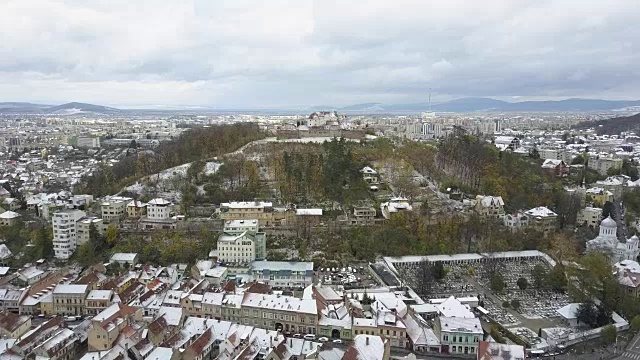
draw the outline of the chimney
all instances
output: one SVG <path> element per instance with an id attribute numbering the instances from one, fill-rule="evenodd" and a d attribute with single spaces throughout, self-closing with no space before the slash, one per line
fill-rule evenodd
<path id="1" fill-rule="evenodd" d="M 370 337 L 366 336 L 366 345 L 369 345 L 369 338 Z"/>

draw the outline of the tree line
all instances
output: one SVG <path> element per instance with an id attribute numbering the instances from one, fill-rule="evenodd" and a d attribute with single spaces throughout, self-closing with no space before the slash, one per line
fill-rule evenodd
<path id="1" fill-rule="evenodd" d="M 266 134 L 255 124 L 247 123 L 238 123 L 229 125 L 219 125 L 190 129 L 182 133 L 177 139 L 161 144 L 154 150 L 126 149 L 124 158 L 112 166 L 108 164 L 102 164 L 89 176 L 83 178 L 79 186 L 74 190 L 78 193 L 87 193 L 99 197 L 119 192 L 124 186 L 129 185 L 144 177 L 181 164 L 210 158 L 232 152 L 250 142 L 264 138 Z"/>

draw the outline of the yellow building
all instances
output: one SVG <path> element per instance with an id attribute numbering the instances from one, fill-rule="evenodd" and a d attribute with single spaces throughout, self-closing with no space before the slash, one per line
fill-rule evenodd
<path id="1" fill-rule="evenodd" d="M 88 333 L 88 351 L 103 351 L 112 348 L 115 342 L 118 338 L 122 329 L 130 325 L 135 321 L 142 321 L 142 317 L 143 313 L 141 308 L 124 305 L 120 303 L 115 303 L 101 312 L 93 318 L 92 318 Z"/>
<path id="2" fill-rule="evenodd" d="M 31 316 L 22 315 L 22 316 L 8 311 L 4 311 L 0 313 L 0 335 L 6 338 L 16 339 L 31 329 Z"/>
<path id="3" fill-rule="evenodd" d="M 238 202 L 220 203 L 220 218 L 224 220 L 235 220 L 258 219 L 261 226 L 267 226 L 272 224 L 274 220 L 273 211 L 273 206 L 271 202 L 266 202 L 257 201 L 253 202 Z"/>

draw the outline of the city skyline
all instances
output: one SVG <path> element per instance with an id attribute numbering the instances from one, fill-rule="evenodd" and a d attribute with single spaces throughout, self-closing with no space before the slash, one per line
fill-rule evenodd
<path id="1" fill-rule="evenodd" d="M 487 1 L 471 3 L 460 1 L 414 3 L 409 1 L 368 1 L 365 7 L 333 1 L 293 1 L 249 2 L 165 1 L 160 5 L 150 1 L 85 2 L 81 5 L 68 1 L 32 1 L 8 1 L 0 5 L 0 24 L 3 46 L 0 50 L 0 101 L 25 101 L 54 104 L 76 101 L 126 108 L 157 105 L 232 108 L 286 108 L 324 105 L 341 106 L 372 102 L 389 104 L 425 102 L 431 88 L 434 103 L 473 95 L 510 101 L 573 98 L 638 99 L 640 92 L 636 85 L 639 73 L 634 66 L 640 56 L 636 39 L 639 31 L 632 24 L 640 9 L 628 0 L 605 4 L 591 1 L 576 3 Z"/>

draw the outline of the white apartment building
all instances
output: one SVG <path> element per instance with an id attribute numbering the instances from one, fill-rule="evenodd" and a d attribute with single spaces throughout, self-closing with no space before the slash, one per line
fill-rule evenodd
<path id="1" fill-rule="evenodd" d="M 313 280 L 313 262 L 298 262 L 276 261 L 254 261 L 251 265 L 249 273 L 255 281 L 261 282 L 272 286 L 281 287 L 294 287 L 303 288 L 312 284 Z"/>
<path id="2" fill-rule="evenodd" d="M 602 208 L 594 207 L 587 207 L 580 210 L 577 215 L 577 222 L 576 220 L 578 226 L 591 226 L 595 228 L 599 225 L 602 214 Z"/>
<path id="3" fill-rule="evenodd" d="M 153 220 L 166 220 L 172 217 L 174 208 L 173 204 L 169 201 L 161 198 L 157 198 L 152 200 L 147 203 L 147 218 Z"/>
<path id="4" fill-rule="evenodd" d="M 255 233 L 259 233 L 259 221 L 256 219 L 252 219 L 250 220 L 231 220 L 225 221 L 224 226 L 223 232 L 230 234 L 241 234 L 247 231 L 250 231 Z"/>
<path id="5" fill-rule="evenodd" d="M 86 212 L 79 210 L 67 210 L 54 213 L 52 221 L 53 231 L 53 238 L 54 256 L 59 259 L 68 259 L 74 252 L 77 246 L 77 221 L 86 216 Z"/>
<path id="6" fill-rule="evenodd" d="M 79 219 L 76 224 L 77 232 L 77 247 L 89 241 L 90 235 L 89 237 L 91 223 L 93 224 L 96 230 L 100 233 L 104 233 L 103 223 L 102 219 L 95 217 L 90 217 L 86 216 Z"/>
<path id="7" fill-rule="evenodd" d="M 112 223 L 117 223 L 126 217 L 127 213 L 126 209 L 127 205 L 132 199 L 127 197 L 114 196 L 107 199 L 101 203 L 101 216 L 105 225 Z"/>
<path id="8" fill-rule="evenodd" d="M 77 147 L 82 148 L 100 148 L 100 138 L 98 137 L 78 137 L 77 142 Z"/>
<path id="9" fill-rule="evenodd" d="M 240 234 L 228 234 L 226 233 L 220 236 L 217 243 L 218 254 L 219 260 L 234 263 L 250 263 L 256 259 L 256 247 L 255 234 L 248 231 L 246 231 Z"/>

